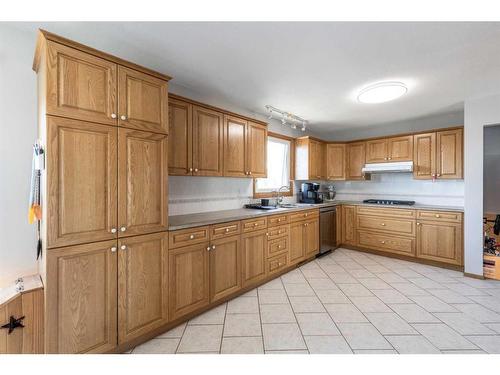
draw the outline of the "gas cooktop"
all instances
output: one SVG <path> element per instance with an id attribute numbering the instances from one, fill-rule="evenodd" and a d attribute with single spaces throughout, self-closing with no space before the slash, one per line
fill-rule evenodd
<path id="1" fill-rule="evenodd" d="M 406 205 L 410 206 L 415 204 L 415 201 L 394 200 L 372 199 L 366 199 L 368 200 L 363 200 L 363 203 L 373 204 L 388 205 Z"/>

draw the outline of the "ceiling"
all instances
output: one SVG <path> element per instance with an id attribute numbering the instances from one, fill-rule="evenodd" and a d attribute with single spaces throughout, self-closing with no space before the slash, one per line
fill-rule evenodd
<path id="1" fill-rule="evenodd" d="M 252 112 L 264 113 L 266 103 L 309 119 L 311 129 L 323 133 L 342 129 L 372 126 L 378 124 L 462 110 L 465 98 L 500 92 L 500 23 L 366 23 L 358 22 L 306 23 L 176 23 L 168 22 L 146 23 L 129 22 L 113 23 L 31 23 L 15 24 L 15 27 L 34 32 L 39 27 L 163 72 L 173 77 L 173 84 L 186 87 L 206 97 L 219 98 Z M 396 101 L 380 104 L 362 104 L 356 101 L 357 92 L 366 85 L 383 80 L 396 80 L 408 83 L 409 93 Z"/>

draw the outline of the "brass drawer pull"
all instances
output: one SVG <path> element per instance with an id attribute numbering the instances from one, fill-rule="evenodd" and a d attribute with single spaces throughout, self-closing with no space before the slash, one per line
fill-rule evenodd
<path id="1" fill-rule="evenodd" d="M 383 226 L 387 225 L 385 223 L 381 223 L 382 227 Z"/>
<path id="2" fill-rule="evenodd" d="M 194 233 L 193 235 L 192 233 L 189 237 L 189 239 L 194 239 L 195 237 Z"/>

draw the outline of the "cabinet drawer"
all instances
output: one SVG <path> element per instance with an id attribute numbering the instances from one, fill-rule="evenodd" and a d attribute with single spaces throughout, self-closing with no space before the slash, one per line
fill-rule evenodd
<path id="1" fill-rule="evenodd" d="M 417 220 L 423 220 L 442 221 L 458 223 L 462 223 L 462 212 L 454 212 L 446 211 L 448 212 L 440 211 L 423 211 L 419 210 L 417 213 Z"/>
<path id="2" fill-rule="evenodd" d="M 414 220 L 396 219 L 389 218 L 385 217 L 367 216 L 363 215 L 359 215 L 357 218 L 357 228 L 360 230 L 374 230 L 384 232 L 389 232 L 392 234 L 398 234 L 410 236 L 415 236 L 416 232 L 416 224 Z"/>
<path id="3" fill-rule="evenodd" d="M 212 239 L 216 239 L 230 236 L 240 234 L 241 230 L 241 225 L 240 221 L 234 221 L 236 222 L 232 222 L 224 223 L 216 225 L 212 225 L 210 228 L 210 238 Z"/>
<path id="4" fill-rule="evenodd" d="M 209 241 L 209 226 L 199 227 L 186 229 L 175 231 L 169 232 L 169 249 L 179 248 L 179 247 L 191 245 Z"/>
<path id="5" fill-rule="evenodd" d="M 279 225 L 288 224 L 289 222 L 289 216 L 287 215 L 274 215 L 269 217 L 268 218 L 268 225 L 269 227 Z"/>
<path id="6" fill-rule="evenodd" d="M 288 254 L 284 253 L 286 254 L 279 255 L 273 258 L 269 259 L 268 260 L 267 265 L 267 269 L 268 275 L 274 274 L 274 273 L 278 272 L 287 267 L 288 263 Z"/>
<path id="7" fill-rule="evenodd" d="M 402 237 L 393 236 L 382 234 L 367 232 L 358 231 L 358 246 L 363 247 L 379 250 L 413 256 L 415 255 L 415 239 Z"/>
<path id="8" fill-rule="evenodd" d="M 415 218 L 415 210 L 411 209 L 390 208 L 380 207 L 361 206 L 357 206 L 356 211 L 358 215 L 371 215 L 387 217 L 402 218 Z"/>
<path id="9" fill-rule="evenodd" d="M 309 210 L 307 211 L 303 211 L 294 213 L 290 215 L 290 221 L 291 223 L 300 221 L 312 218 L 319 217 L 319 210 Z"/>
<path id="10" fill-rule="evenodd" d="M 285 237 L 277 239 L 270 241 L 268 241 L 268 257 L 270 257 L 274 256 L 283 252 L 287 252 L 289 248 L 288 241 L 289 243 L 289 239 L 288 237 Z"/>
<path id="11" fill-rule="evenodd" d="M 268 232 L 268 239 L 271 240 L 286 236 L 288 236 L 289 232 L 289 225 L 282 225 L 284 226 L 274 227 L 269 229 Z"/>
<path id="12" fill-rule="evenodd" d="M 249 232 L 255 231 L 267 228 L 267 217 L 263 217 L 261 218 L 244 220 L 240 223 L 242 223 L 242 228 L 244 233 Z"/>

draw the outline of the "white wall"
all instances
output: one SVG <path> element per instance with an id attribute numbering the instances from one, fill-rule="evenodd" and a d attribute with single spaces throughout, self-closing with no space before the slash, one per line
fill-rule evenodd
<path id="1" fill-rule="evenodd" d="M 500 214 L 500 126 L 492 126 L 484 128 L 484 178 L 484 212 Z"/>
<path id="2" fill-rule="evenodd" d="M 464 132 L 464 162 L 465 196 L 464 235 L 464 240 L 465 272 L 478 275 L 483 275 L 483 226 L 482 222 L 483 214 L 483 159 L 484 127 L 488 125 L 500 124 L 500 94 L 485 97 L 466 100 L 464 108 L 465 127 Z"/>
<path id="3" fill-rule="evenodd" d="M 35 226 L 27 223 L 27 214 L 31 168 L 32 145 L 37 136 L 37 121 L 36 74 L 31 70 L 36 35 L 30 35 L 11 28 L 8 24 L 0 24 L 0 211 L 0 287 L 20 276 L 32 274 L 37 272 L 35 245 Z"/>

